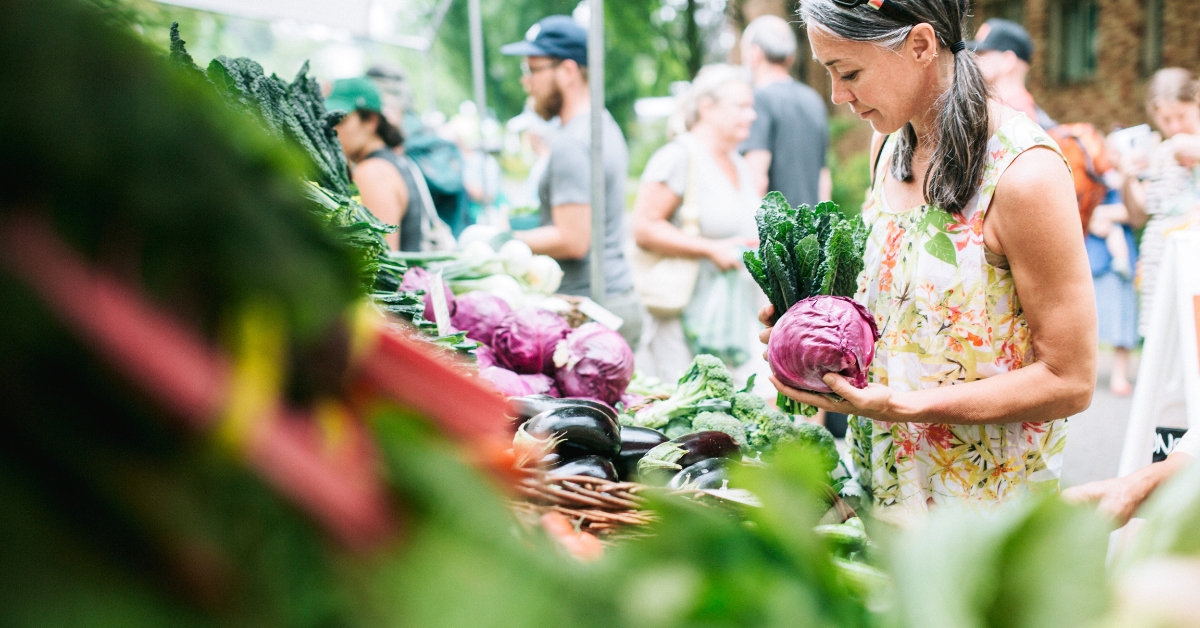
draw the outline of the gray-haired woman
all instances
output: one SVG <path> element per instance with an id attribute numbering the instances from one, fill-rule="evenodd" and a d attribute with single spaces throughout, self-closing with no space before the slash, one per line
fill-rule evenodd
<path id="1" fill-rule="evenodd" d="M 873 185 L 862 214 L 872 228 L 857 297 L 875 316 L 881 334 L 867 387 L 859 390 L 834 373 L 824 377 L 840 400 L 774 385 L 797 401 L 858 417 L 851 422 L 851 450 L 860 477 L 884 513 L 902 516 L 922 513 L 932 505 L 957 502 L 984 505 L 1004 500 L 1034 488 L 1056 490 L 1065 446 L 1066 418 L 1088 407 L 1095 383 L 1097 324 L 1089 267 L 1080 231 L 1071 175 L 1056 145 L 1033 120 L 989 98 L 972 53 L 963 42 L 967 3 L 960 0 L 802 0 L 801 9 L 815 57 L 830 71 L 833 102 L 846 104 L 875 128 Z"/>
<path id="2" fill-rule="evenodd" d="M 634 208 L 633 233 L 638 246 L 663 256 L 698 258 L 701 266 L 692 301 L 708 296 L 715 282 L 733 280 L 729 287 L 736 292 L 739 302 L 730 306 L 745 312 L 730 312 L 730 321 L 742 320 L 744 331 L 734 340 L 741 352 L 729 346 L 713 351 L 711 347 L 697 346 L 695 332 L 689 344 L 685 328 L 696 313 L 685 310 L 682 317 L 651 315 L 644 329 L 637 357 L 641 371 L 674 381 L 686 369 L 695 350 L 727 354 L 722 357 L 735 364 L 742 364 L 753 355 L 757 290 L 741 263 L 743 249 L 756 243 L 755 211 L 760 201 L 744 161 L 736 149 L 746 138 L 755 116 L 753 94 L 748 73 L 742 68 L 720 64 L 703 68 L 681 100 L 672 122 L 682 133 L 652 156 L 644 171 Z M 684 203 L 694 204 L 698 230 L 688 226 L 680 210 Z"/>

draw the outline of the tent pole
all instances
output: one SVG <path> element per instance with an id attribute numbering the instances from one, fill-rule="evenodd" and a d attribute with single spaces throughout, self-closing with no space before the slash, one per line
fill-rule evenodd
<path id="1" fill-rule="evenodd" d="M 485 223 L 490 222 L 490 204 L 486 195 L 488 189 L 487 172 L 487 154 L 484 149 L 483 140 L 484 119 L 487 113 L 486 102 L 485 70 L 480 0 L 468 0 L 469 24 L 474 95 L 479 126 L 478 144 L 475 148 L 479 158 L 479 181 L 485 196 L 481 199 L 482 208 L 481 217 Z"/>
<path id="2" fill-rule="evenodd" d="M 606 198 L 603 141 L 605 93 L 604 36 L 604 0 L 588 0 L 590 12 L 588 42 L 588 70 L 590 89 L 591 115 L 591 243 L 589 255 L 591 294 L 593 300 L 603 306 L 606 297 L 604 265 L 606 233 Z"/>

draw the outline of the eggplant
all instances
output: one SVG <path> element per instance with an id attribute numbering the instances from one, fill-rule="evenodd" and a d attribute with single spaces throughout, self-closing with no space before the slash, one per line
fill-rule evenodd
<path id="1" fill-rule="evenodd" d="M 664 434 L 656 430 L 649 428 L 630 426 L 620 426 L 621 449 L 614 461 L 619 477 L 623 480 L 629 480 L 635 475 L 638 461 L 651 449 L 669 440 Z"/>
<path id="2" fill-rule="evenodd" d="M 676 438 L 653 448 L 638 462 L 638 474 L 643 476 L 653 475 L 655 471 L 668 471 L 673 474 L 698 462 L 712 458 L 729 458 L 739 454 L 740 448 L 730 435 L 718 431 L 701 431 Z"/>
<path id="3" fill-rule="evenodd" d="M 567 460 L 592 455 L 598 455 L 611 459 L 616 458 L 621 446 L 619 427 L 609 416 L 589 406 L 581 405 L 565 405 L 548 410 L 532 418 L 519 429 L 514 441 L 514 449 L 521 448 L 526 444 L 518 441 L 532 439 L 547 448 L 545 453 L 554 452 Z"/>
<path id="4" fill-rule="evenodd" d="M 547 475 L 556 477 L 569 476 L 586 476 L 615 482 L 618 478 L 617 472 L 612 462 L 608 459 L 598 456 L 592 455 L 565 462 L 548 470 Z"/>
<path id="5" fill-rule="evenodd" d="M 618 416 L 615 410 L 606 404 L 595 400 L 583 398 L 556 398 L 541 394 L 509 398 L 510 410 L 518 419 L 528 420 L 539 414 L 558 408 L 569 406 L 585 406 L 601 412 L 610 418 L 614 423 L 618 423 Z"/>
<path id="6" fill-rule="evenodd" d="M 722 457 L 716 457 L 703 460 L 681 470 L 667 483 L 668 488 L 677 489 L 685 487 L 693 489 L 720 489 L 729 478 L 729 471 L 730 460 Z"/>

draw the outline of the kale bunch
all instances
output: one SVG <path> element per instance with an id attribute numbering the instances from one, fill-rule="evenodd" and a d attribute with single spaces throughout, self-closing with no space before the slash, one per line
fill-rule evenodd
<path id="1" fill-rule="evenodd" d="M 210 62 L 206 70 L 201 70 L 188 52 L 175 22 L 170 29 L 170 59 L 186 71 L 207 80 L 232 108 L 254 115 L 272 135 L 301 149 L 308 162 L 313 180 L 307 190 L 313 212 L 333 230 L 358 256 L 363 288 L 375 291 L 375 300 L 398 289 L 405 266 L 389 258 L 385 236 L 395 231 L 396 227 L 383 223 L 354 198 L 356 190 L 349 176 L 348 165 L 334 127 L 342 119 L 342 112 L 327 112 L 319 83 L 307 75 L 308 63 L 304 64 L 290 83 L 273 74 L 268 76 L 260 64 L 248 58 L 218 57 Z"/>
<path id="2" fill-rule="evenodd" d="M 760 243 L 757 251 L 748 251 L 743 255 L 746 267 L 774 306 L 774 321 L 797 302 L 814 295 L 853 296 L 857 289 L 857 278 L 864 266 L 862 258 L 868 231 L 860 216 L 847 220 L 834 202 L 823 202 L 812 208 L 805 204 L 792 209 L 780 192 L 772 192 L 765 197 L 756 217 Z"/>

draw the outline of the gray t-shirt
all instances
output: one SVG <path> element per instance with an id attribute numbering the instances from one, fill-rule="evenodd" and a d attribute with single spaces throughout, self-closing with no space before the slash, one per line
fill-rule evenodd
<path id="1" fill-rule="evenodd" d="M 540 216 L 542 225 L 552 224 L 552 208 L 563 204 L 591 204 L 590 181 L 590 114 L 584 113 L 576 116 L 561 128 L 551 144 L 549 163 L 539 185 Z M 628 149 L 622 132 L 610 114 L 604 111 L 603 151 L 605 163 L 606 215 L 605 250 L 605 288 L 608 295 L 623 294 L 633 288 L 632 277 L 623 252 L 625 201 L 625 188 L 628 166 Z M 576 260 L 558 260 L 564 274 L 559 293 L 584 296 L 590 295 L 590 268 L 589 257 Z"/>
<path id="2" fill-rule="evenodd" d="M 743 154 L 752 150 L 768 150 L 772 157 L 768 175 L 768 191 L 781 191 L 792 205 L 806 204 L 813 205 L 818 202 L 820 172 L 824 167 L 829 136 L 826 108 L 820 95 L 808 86 L 793 79 L 769 84 L 755 90 L 755 110 L 758 116 L 752 125 L 749 136 L 740 149 Z"/>

